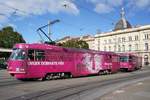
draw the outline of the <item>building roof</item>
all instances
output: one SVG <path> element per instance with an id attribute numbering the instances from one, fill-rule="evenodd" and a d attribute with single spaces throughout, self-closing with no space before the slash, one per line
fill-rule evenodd
<path id="1" fill-rule="evenodd" d="M 117 30 L 121 30 L 129 28 L 132 28 L 131 24 L 126 20 L 125 19 L 121 19 L 116 23 L 114 31 L 115 30 L 116 31 Z"/>
<path id="2" fill-rule="evenodd" d="M 12 52 L 12 49 L 10 49 L 0 48 L 0 52 Z"/>
<path id="3" fill-rule="evenodd" d="M 146 30 L 150 30 L 150 25 L 143 25 L 145 26 L 135 27 L 123 30 L 113 31 L 100 34 L 96 34 L 95 37 L 95 38 L 102 37 L 110 36 L 115 35 L 121 34 L 134 32 Z"/>
<path id="4" fill-rule="evenodd" d="M 120 20 L 116 23 L 114 30 L 114 31 L 119 30 L 127 29 L 128 28 L 132 28 L 131 24 L 125 19 L 125 15 L 124 8 L 122 8 L 121 12 L 121 16 Z"/>

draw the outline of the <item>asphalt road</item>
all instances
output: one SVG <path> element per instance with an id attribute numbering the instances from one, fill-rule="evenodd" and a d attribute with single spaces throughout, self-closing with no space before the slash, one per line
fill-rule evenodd
<path id="1" fill-rule="evenodd" d="M 12 78 L 9 75 L 6 71 L 0 71 L 0 99 L 3 100 L 8 100 L 6 99 L 15 100 L 100 100 L 101 97 L 109 93 L 118 89 L 119 88 L 124 87 L 137 82 L 145 80 L 150 79 L 150 70 L 149 68 L 145 68 L 147 69 L 144 69 L 128 73 L 120 73 L 109 75 L 95 76 L 78 78 L 53 80 L 41 82 L 42 81 L 30 81 L 22 82 Z"/>

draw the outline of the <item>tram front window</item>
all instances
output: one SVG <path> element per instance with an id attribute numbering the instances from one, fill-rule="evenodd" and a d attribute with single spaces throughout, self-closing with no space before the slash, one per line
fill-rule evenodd
<path id="1" fill-rule="evenodd" d="M 128 62 L 128 57 L 127 56 L 124 56 L 120 57 L 120 62 Z"/>
<path id="2" fill-rule="evenodd" d="M 14 60 L 24 60 L 25 58 L 25 51 L 21 49 L 16 48 L 14 49 L 13 50 L 13 51 L 9 59 Z"/>

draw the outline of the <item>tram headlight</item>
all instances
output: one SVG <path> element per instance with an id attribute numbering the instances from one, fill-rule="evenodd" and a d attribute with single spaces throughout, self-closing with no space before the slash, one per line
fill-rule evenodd
<path id="1" fill-rule="evenodd" d="M 19 68 L 16 68 L 16 71 L 19 72 Z"/>

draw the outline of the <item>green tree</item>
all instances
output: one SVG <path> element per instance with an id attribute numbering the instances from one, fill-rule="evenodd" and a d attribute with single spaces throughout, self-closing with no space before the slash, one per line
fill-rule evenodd
<path id="1" fill-rule="evenodd" d="M 78 46 L 79 44 L 79 48 L 89 49 L 89 47 L 88 43 L 84 42 L 86 41 L 80 40 L 78 41 L 77 42 Z"/>
<path id="2" fill-rule="evenodd" d="M 89 46 L 85 41 L 81 40 L 69 40 L 63 43 L 62 44 L 63 47 L 76 48 L 90 49 L 89 48 Z"/>
<path id="3" fill-rule="evenodd" d="M 14 44 L 19 43 L 25 43 L 25 41 L 20 33 L 14 31 L 12 27 L 8 26 L 9 27 L 5 27 L 0 30 L 0 47 L 7 48 L 12 48 Z"/>

